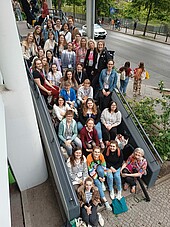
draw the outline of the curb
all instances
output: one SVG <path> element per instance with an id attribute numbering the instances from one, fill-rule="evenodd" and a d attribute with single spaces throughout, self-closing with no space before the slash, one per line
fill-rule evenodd
<path id="1" fill-rule="evenodd" d="M 104 25 L 103 28 L 104 26 L 106 30 L 112 31 L 127 35 L 139 38 L 145 39 L 156 42 L 168 45 L 170 45 L 170 43 L 168 43 L 164 41 L 157 40 L 153 38 L 141 35 L 142 34 L 136 35 L 135 35 L 127 33 L 121 31 L 113 30 L 109 28 L 106 27 L 109 25 Z"/>

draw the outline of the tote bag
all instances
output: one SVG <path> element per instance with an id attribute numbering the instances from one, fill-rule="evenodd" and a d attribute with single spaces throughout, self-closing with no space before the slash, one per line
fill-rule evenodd
<path id="1" fill-rule="evenodd" d="M 124 212 L 127 212 L 128 211 L 128 207 L 127 207 L 125 198 L 123 197 L 119 200 L 116 198 L 112 200 L 113 213 L 116 214 L 120 214 Z"/>

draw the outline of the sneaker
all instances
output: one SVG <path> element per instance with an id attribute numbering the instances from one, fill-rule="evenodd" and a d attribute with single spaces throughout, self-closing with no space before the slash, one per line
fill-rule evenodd
<path id="1" fill-rule="evenodd" d="M 100 213 L 96 213 L 98 214 L 98 221 L 101 227 L 102 226 L 103 227 L 104 225 L 104 220 L 101 214 Z"/>
<path id="2" fill-rule="evenodd" d="M 111 191 L 110 192 L 110 198 L 113 200 L 115 196 L 114 194 L 114 190 L 113 190 Z"/>
<path id="3" fill-rule="evenodd" d="M 112 208 L 109 204 L 107 200 L 105 203 L 106 210 L 111 211 L 112 211 Z"/>
<path id="4" fill-rule="evenodd" d="M 104 182 L 102 182 L 102 190 L 105 191 L 106 191 L 106 188 Z"/>
<path id="5" fill-rule="evenodd" d="M 117 195 L 116 196 L 117 199 L 120 200 L 122 198 L 121 191 L 118 191 Z"/>
<path id="6" fill-rule="evenodd" d="M 104 143 L 103 142 L 102 140 L 100 143 L 101 149 L 104 149 L 105 147 Z"/>

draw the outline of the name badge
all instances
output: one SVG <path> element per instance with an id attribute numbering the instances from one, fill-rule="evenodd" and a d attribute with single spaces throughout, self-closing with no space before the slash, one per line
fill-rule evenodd
<path id="1" fill-rule="evenodd" d="M 89 60 L 89 66 L 93 66 L 93 60 Z"/>
<path id="2" fill-rule="evenodd" d="M 79 62 L 84 63 L 84 59 L 83 58 L 79 60 L 81 61 Z"/>
<path id="3" fill-rule="evenodd" d="M 104 84 L 104 89 L 109 89 L 109 85 L 108 84 Z"/>

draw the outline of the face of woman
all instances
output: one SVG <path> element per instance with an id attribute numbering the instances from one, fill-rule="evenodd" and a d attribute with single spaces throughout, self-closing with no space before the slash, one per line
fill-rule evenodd
<path id="1" fill-rule="evenodd" d="M 41 70 L 42 68 L 42 63 L 39 59 L 37 62 L 36 60 L 36 69 Z"/>
<path id="2" fill-rule="evenodd" d="M 142 154 L 138 151 L 136 151 L 134 155 L 137 160 L 140 160 L 142 158 Z"/>
<path id="3" fill-rule="evenodd" d="M 94 104 L 93 103 L 90 99 L 87 103 L 87 105 L 88 109 L 92 109 Z"/>
<path id="4" fill-rule="evenodd" d="M 89 47 L 90 49 L 94 49 L 94 43 L 93 42 L 89 42 Z"/>
<path id="5" fill-rule="evenodd" d="M 52 65 L 52 71 L 55 72 L 57 71 L 57 66 L 56 65 Z"/>
<path id="6" fill-rule="evenodd" d="M 115 112 L 115 111 L 117 107 L 116 103 L 112 103 L 111 107 L 111 111 Z"/>
<path id="7" fill-rule="evenodd" d="M 62 36 L 60 36 L 60 42 L 64 42 L 64 37 Z"/>
<path id="8" fill-rule="evenodd" d="M 47 58 L 50 59 L 52 58 L 52 53 L 51 52 L 47 52 Z"/>
<path id="9" fill-rule="evenodd" d="M 94 160 L 98 160 L 100 155 L 100 149 L 94 149 L 93 152 L 93 156 Z"/>
<path id="10" fill-rule="evenodd" d="M 75 37 L 75 40 L 78 42 L 80 42 L 80 35 L 78 33 Z"/>
<path id="11" fill-rule="evenodd" d="M 83 69 L 81 65 L 77 65 L 77 72 L 82 72 L 82 68 Z"/>
<path id="12" fill-rule="evenodd" d="M 41 28 L 39 26 L 36 30 L 36 33 L 39 34 L 41 33 Z"/>
<path id="13" fill-rule="evenodd" d="M 33 40 L 33 34 L 30 34 L 28 37 L 28 42 L 32 42 Z"/>
<path id="14" fill-rule="evenodd" d="M 68 45 L 68 51 L 72 51 L 72 44 L 70 42 Z"/>
<path id="15" fill-rule="evenodd" d="M 85 190 L 90 191 L 92 187 L 92 185 L 93 185 L 91 181 L 86 181 L 85 186 Z"/>
<path id="16" fill-rule="evenodd" d="M 45 66 L 47 63 L 47 59 L 45 58 L 43 58 L 42 61 L 43 66 Z"/>
<path id="17" fill-rule="evenodd" d="M 89 120 L 87 124 L 87 128 L 91 130 L 92 130 L 94 126 L 94 122 L 91 120 Z"/>
<path id="18" fill-rule="evenodd" d="M 112 143 L 110 145 L 110 150 L 111 152 L 115 152 L 117 148 L 116 144 Z"/>
<path id="19" fill-rule="evenodd" d="M 53 41 L 54 37 L 53 33 L 49 33 L 49 36 L 48 36 L 51 41 L 52 39 Z"/>
<path id="20" fill-rule="evenodd" d="M 63 28 L 65 32 L 66 31 L 68 30 L 68 25 L 66 23 Z"/>
<path id="21" fill-rule="evenodd" d="M 83 83 L 84 85 L 85 90 L 86 89 L 90 87 L 90 82 L 85 82 Z"/>
<path id="22" fill-rule="evenodd" d="M 83 39 L 81 41 L 81 46 L 84 47 L 86 46 L 86 41 L 87 40 Z"/>
<path id="23" fill-rule="evenodd" d="M 68 80 L 71 80 L 72 78 L 72 72 L 67 72 L 67 76 Z"/>
<path id="24" fill-rule="evenodd" d="M 38 52 L 39 57 L 42 57 L 44 54 L 44 52 L 41 48 Z"/>
<path id="25" fill-rule="evenodd" d="M 59 106 L 63 106 L 64 104 L 64 100 L 61 98 L 58 99 L 58 104 Z"/>
<path id="26" fill-rule="evenodd" d="M 49 20 L 47 23 L 48 28 L 52 28 L 52 24 Z"/>
<path id="27" fill-rule="evenodd" d="M 113 67 L 114 66 L 113 61 L 109 61 L 107 65 L 108 69 L 110 69 L 110 71 Z"/>
<path id="28" fill-rule="evenodd" d="M 69 122 L 71 122 L 73 118 L 73 115 L 67 115 L 66 117 L 66 121 Z"/>
<path id="29" fill-rule="evenodd" d="M 104 46 L 102 42 L 99 42 L 97 48 L 98 46 L 98 50 L 101 51 L 103 50 Z"/>
<path id="30" fill-rule="evenodd" d="M 80 159 L 82 155 L 82 151 L 80 150 L 78 150 L 74 152 L 75 159 Z"/>

